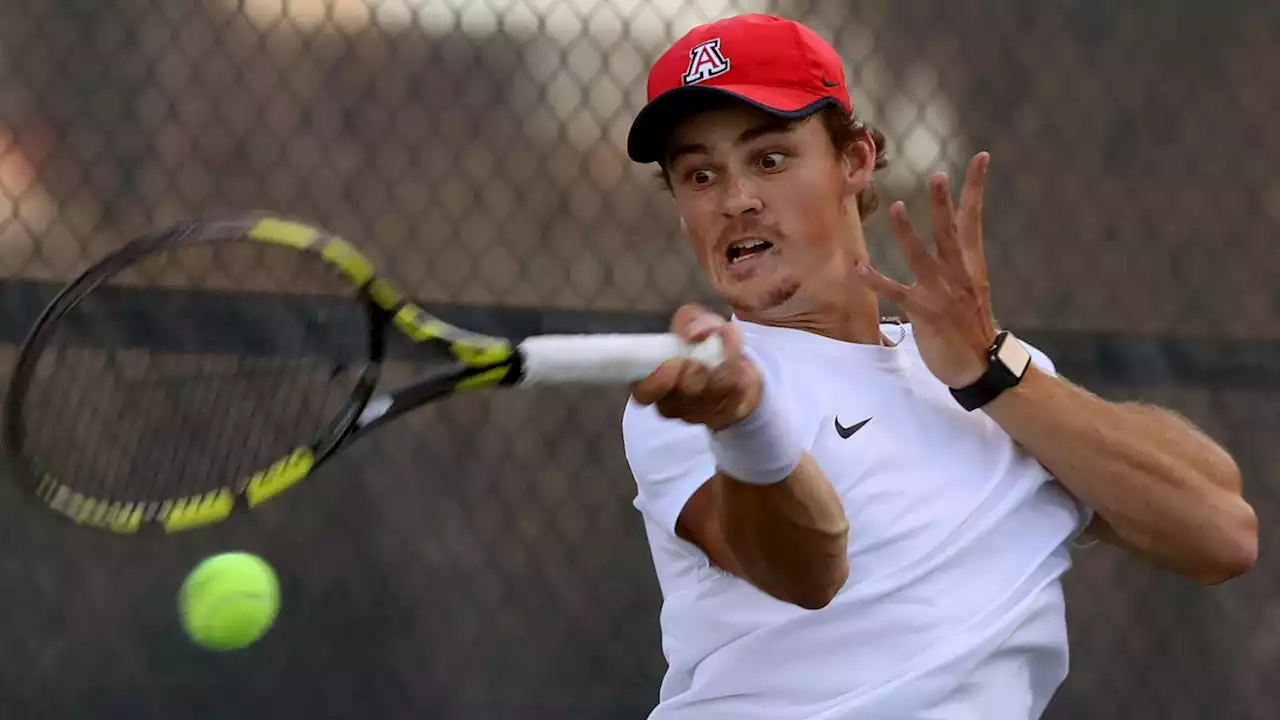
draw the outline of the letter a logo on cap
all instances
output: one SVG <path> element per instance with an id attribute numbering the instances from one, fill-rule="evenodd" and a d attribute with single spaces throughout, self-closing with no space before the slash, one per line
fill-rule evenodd
<path id="1" fill-rule="evenodd" d="M 723 56 L 720 50 L 720 39 L 716 38 L 696 45 L 690 51 L 690 62 L 688 68 L 682 78 L 684 84 L 695 84 L 726 73 L 730 67 L 729 60 Z"/>

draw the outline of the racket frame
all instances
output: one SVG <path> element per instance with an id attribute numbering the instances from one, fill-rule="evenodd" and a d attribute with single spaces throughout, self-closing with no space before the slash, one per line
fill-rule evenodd
<path id="1" fill-rule="evenodd" d="M 432 316 L 375 273 L 371 262 L 347 242 L 318 228 L 272 215 L 227 221 L 190 221 L 139 237 L 94 264 L 64 286 L 45 307 L 21 343 L 4 404 L 3 450 L 16 477 L 38 501 L 81 525 L 126 534 L 157 528 L 169 533 L 221 522 L 237 510 L 256 507 L 299 483 L 347 443 L 421 405 L 462 391 L 517 383 L 521 356 L 509 340 L 464 331 Z M 60 319 L 111 277 L 144 259 L 182 245 L 225 240 L 246 240 L 290 248 L 317 256 L 353 284 L 368 316 L 368 357 L 345 404 L 307 444 L 300 445 L 272 465 L 230 484 L 195 494 L 166 499 L 110 500 L 88 496 L 37 467 L 26 455 L 27 436 L 22 414 L 36 367 Z M 364 413 L 380 382 L 388 326 L 394 326 L 415 343 L 438 343 L 448 348 L 455 361 L 379 399 L 383 411 L 368 418 Z"/>
<path id="2" fill-rule="evenodd" d="M 21 345 L 4 406 L 3 449 L 34 498 L 82 526 L 125 534 L 156 530 L 173 533 L 221 522 L 236 512 L 261 505 L 301 482 L 344 446 L 417 407 L 460 393 L 502 387 L 568 383 L 613 384 L 640 380 L 670 358 L 691 357 L 712 368 L 723 362 L 725 351 L 719 336 L 694 345 L 672 334 L 598 334 L 533 336 L 516 345 L 511 340 L 466 331 L 429 314 L 375 272 L 372 262 L 340 237 L 304 223 L 269 215 L 232 220 L 191 221 L 135 239 L 90 267 L 67 284 L 47 306 Z M 218 240 L 250 240 L 313 254 L 351 282 L 369 317 L 368 358 L 345 405 L 308 444 L 300 445 L 269 466 L 235 482 L 197 494 L 161 500 L 110 500 L 87 496 L 31 464 L 24 454 L 26 437 L 21 415 L 34 368 L 58 320 L 107 279 L 142 259 L 183 244 Z M 416 344 L 429 343 L 448 351 L 453 361 L 384 394 L 377 395 L 389 326 Z"/>

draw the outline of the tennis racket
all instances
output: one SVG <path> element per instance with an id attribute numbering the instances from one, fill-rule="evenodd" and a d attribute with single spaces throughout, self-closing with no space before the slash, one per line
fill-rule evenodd
<path id="1" fill-rule="evenodd" d="M 188 222 L 133 240 L 74 279 L 47 305 L 19 349 L 4 407 L 4 446 L 13 474 L 42 504 L 84 526 L 120 533 L 181 531 L 215 524 L 242 510 L 256 508 L 303 482 L 344 447 L 410 410 L 466 392 L 556 384 L 620 384 L 641 380 L 669 358 L 692 357 L 713 367 L 723 360 L 718 338 L 694 346 L 671 334 L 536 335 L 518 342 L 456 328 L 408 300 L 353 245 L 320 228 L 277 217 Z M 418 373 L 408 384 L 383 389 L 382 373 L 393 348 L 401 348 Z"/>

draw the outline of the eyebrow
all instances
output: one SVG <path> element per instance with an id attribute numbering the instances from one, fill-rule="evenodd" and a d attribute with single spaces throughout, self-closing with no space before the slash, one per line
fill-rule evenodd
<path id="1" fill-rule="evenodd" d="M 733 146 L 741 146 L 749 143 L 763 136 L 777 133 L 788 134 L 795 130 L 797 124 L 793 121 L 779 118 L 769 120 L 743 131 L 733 142 Z M 699 143 L 688 143 L 673 147 L 666 157 L 666 163 L 669 167 L 681 156 L 691 154 L 709 154 L 709 150 L 706 145 Z"/>

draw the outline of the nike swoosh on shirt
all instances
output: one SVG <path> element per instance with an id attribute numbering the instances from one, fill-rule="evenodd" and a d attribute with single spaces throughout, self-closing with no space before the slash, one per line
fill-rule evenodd
<path id="1" fill-rule="evenodd" d="M 834 420 L 835 427 L 837 432 L 842 439 L 847 439 L 866 425 L 872 418 L 870 417 L 849 427 L 842 426 L 837 415 Z"/>

